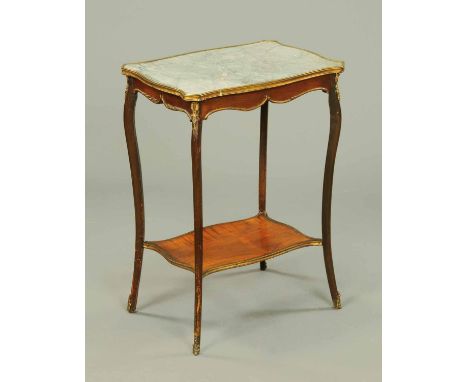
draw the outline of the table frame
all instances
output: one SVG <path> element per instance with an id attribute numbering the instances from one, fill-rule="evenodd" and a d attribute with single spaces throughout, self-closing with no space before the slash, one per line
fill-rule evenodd
<path id="1" fill-rule="evenodd" d="M 124 109 L 124 126 L 131 172 L 135 213 L 135 246 L 134 267 L 131 291 L 128 301 L 128 312 L 135 312 L 137 303 L 145 242 L 145 220 L 142 175 L 135 124 L 135 108 L 138 92 L 156 104 L 162 103 L 169 109 L 186 112 L 192 124 L 191 152 L 192 162 L 194 225 L 194 255 L 195 293 L 193 354 L 198 355 L 200 351 L 203 265 L 203 223 L 201 147 L 203 122 L 209 115 L 220 110 L 231 109 L 246 111 L 261 107 L 260 120 L 259 192 L 258 196 L 259 215 L 267 216 L 266 209 L 266 194 L 268 107 L 269 102 L 278 103 L 285 103 L 311 91 L 318 90 L 328 93 L 330 116 L 330 128 L 323 182 L 322 207 L 322 246 L 327 277 L 334 308 L 341 309 L 341 298 L 336 285 L 332 255 L 331 236 L 331 207 L 334 166 L 341 127 L 341 112 L 338 82 L 339 73 L 331 73 L 301 80 L 281 86 L 271 87 L 245 93 L 223 95 L 198 101 L 187 101 L 175 94 L 160 90 L 141 80 L 127 75 L 127 85 Z M 266 270 L 266 260 L 261 260 L 260 270 Z"/>

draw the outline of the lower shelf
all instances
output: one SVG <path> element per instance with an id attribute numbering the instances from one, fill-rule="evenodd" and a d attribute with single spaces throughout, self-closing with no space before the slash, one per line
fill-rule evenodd
<path id="1" fill-rule="evenodd" d="M 291 226 L 274 220 L 264 215 L 259 215 L 247 219 L 204 227 L 203 234 L 203 275 L 205 275 L 223 270 L 255 263 L 268 259 L 305 246 L 318 246 L 322 245 L 321 239 L 313 238 L 303 234 Z M 171 263 L 187 270 L 194 271 L 194 231 L 170 239 L 159 241 L 148 241 L 144 243 L 144 247 L 158 252 Z"/>

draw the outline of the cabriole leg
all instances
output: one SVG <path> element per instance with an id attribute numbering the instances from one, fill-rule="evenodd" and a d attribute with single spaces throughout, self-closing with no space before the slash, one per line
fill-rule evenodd
<path id="1" fill-rule="evenodd" d="M 135 252 L 133 277 L 130 295 L 128 299 L 128 304 L 127 308 L 129 312 L 133 313 L 136 309 L 143 257 L 144 229 L 144 204 L 141 169 L 137 138 L 135 128 L 135 121 L 134 117 L 135 111 L 135 106 L 137 98 L 137 92 L 135 91 L 132 78 L 127 77 L 127 86 L 124 109 L 124 125 L 131 175 L 134 201 L 135 217 Z"/>
<path id="2" fill-rule="evenodd" d="M 337 148 L 339 140 L 341 125 L 341 112 L 339 94 L 337 83 L 338 79 L 338 75 L 336 75 L 334 86 L 330 86 L 329 97 L 330 119 L 330 129 L 324 176 L 322 202 L 322 242 L 324 255 L 324 259 L 328 282 L 331 295 L 335 308 L 340 309 L 341 305 L 340 295 L 337 288 L 334 271 L 331 242 L 331 211 L 332 193 L 334 166 Z"/>
<path id="3" fill-rule="evenodd" d="M 203 222 L 202 199 L 202 179 L 201 156 L 202 123 L 199 119 L 199 103 L 193 101 L 192 106 L 192 135 L 191 144 L 192 166 L 193 194 L 194 218 L 194 244 L 195 266 L 194 272 L 195 274 L 195 293 L 194 316 L 194 333 L 193 354 L 197 356 L 200 352 L 201 325 L 202 299 L 203 256 Z"/>
<path id="4" fill-rule="evenodd" d="M 268 106 L 269 102 L 267 101 L 261 106 L 260 125 L 260 151 L 259 158 L 259 214 L 266 215 L 266 174 L 267 152 L 267 141 L 268 119 Z M 260 268 L 263 272 L 267 267 L 266 261 L 260 261 Z"/>

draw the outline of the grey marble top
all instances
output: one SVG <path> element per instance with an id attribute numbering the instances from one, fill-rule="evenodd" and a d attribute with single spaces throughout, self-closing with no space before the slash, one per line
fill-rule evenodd
<path id="1" fill-rule="evenodd" d="M 145 62 L 126 64 L 122 66 L 123 74 L 137 78 L 144 82 L 161 90 L 176 94 L 187 100 L 199 100 L 229 94 L 234 94 L 277 86 L 320 75 L 343 72 L 344 62 L 325 58 L 315 53 L 302 49 L 287 46 L 275 41 L 261 41 L 255 43 L 201 51 Z"/>

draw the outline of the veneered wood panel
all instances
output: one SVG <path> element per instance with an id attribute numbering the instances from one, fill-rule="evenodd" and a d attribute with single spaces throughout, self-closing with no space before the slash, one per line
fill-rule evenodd
<path id="1" fill-rule="evenodd" d="M 212 98 L 200 102 L 200 118 L 205 119 L 211 114 L 217 111 L 229 109 L 240 110 L 246 111 L 255 109 L 261 106 L 268 101 L 276 103 L 283 103 L 288 102 L 302 95 L 315 90 L 321 90 L 329 92 L 330 88 L 334 87 L 336 74 L 310 78 L 302 81 L 276 87 L 246 93 L 229 95 Z"/>
<path id="2" fill-rule="evenodd" d="M 251 264 L 282 254 L 295 249 L 307 246 L 320 246 L 322 240 L 305 235 L 289 225 L 276 221 L 264 215 L 258 215 L 252 218 L 209 226 L 203 229 L 203 274 L 205 275 L 225 269 Z M 155 250 L 173 264 L 192 271 L 194 270 L 194 235 L 192 231 L 183 235 L 166 240 L 145 242 L 145 248 Z"/>

